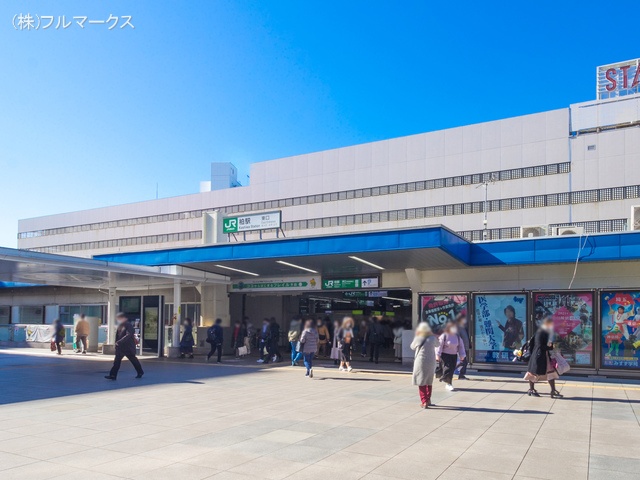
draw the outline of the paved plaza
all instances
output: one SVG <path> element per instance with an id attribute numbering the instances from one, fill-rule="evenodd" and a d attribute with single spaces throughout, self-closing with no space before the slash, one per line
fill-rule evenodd
<path id="1" fill-rule="evenodd" d="M 548 386 L 541 386 L 542 398 L 526 397 L 527 386 L 515 376 L 474 375 L 470 381 L 457 383 L 458 391 L 448 392 L 439 384 L 435 384 L 434 409 L 420 410 L 417 392 L 406 372 L 384 370 L 373 372 L 365 362 L 353 373 L 344 375 L 328 364 L 316 367 L 314 379 L 304 379 L 304 370 L 283 365 L 259 367 L 250 361 L 213 365 L 144 358 L 145 378 L 135 381 L 132 366 L 125 362 L 117 383 L 103 379 L 111 360 L 101 356 L 53 356 L 44 351 L 0 350 L 0 479 L 15 479 L 270 479 L 293 478 L 297 479 L 621 479 L 640 478 L 640 384 L 566 377 L 559 383 L 565 399 L 553 400 L 546 394 Z"/>

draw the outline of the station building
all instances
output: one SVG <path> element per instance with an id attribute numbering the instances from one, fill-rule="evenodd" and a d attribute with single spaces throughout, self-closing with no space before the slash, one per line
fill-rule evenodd
<path id="1" fill-rule="evenodd" d="M 558 110 L 252 164 L 249 186 L 212 172 L 211 190 L 184 196 L 20 220 L 17 247 L 51 257 L 84 257 L 103 262 L 151 268 L 182 268 L 212 276 L 207 283 L 178 278 L 174 285 L 120 286 L 110 280 L 99 289 L 79 290 L 77 282 L 57 276 L 48 280 L 35 272 L 25 276 L 16 271 L 0 280 L 38 285 L 29 287 L 10 285 L 0 291 L 0 323 L 35 324 L 89 309 L 108 324 L 108 294 L 116 295 L 118 307 L 141 319 L 148 349 L 159 349 L 176 316 L 190 316 L 206 326 L 219 317 L 228 325 L 247 316 L 257 326 L 263 317 L 275 317 L 284 324 L 295 314 L 377 316 L 392 320 L 429 321 L 435 326 L 458 311 L 468 311 L 476 341 L 476 363 L 510 363 L 512 346 L 502 328 L 519 327 L 512 317 L 505 327 L 507 307 L 511 307 L 522 326 L 520 337 L 529 335 L 541 315 L 554 314 L 570 360 L 585 372 L 610 368 L 629 371 L 639 368 L 635 332 L 640 320 L 639 266 L 640 220 L 640 74 L 638 59 L 597 68 L 597 99 Z"/>

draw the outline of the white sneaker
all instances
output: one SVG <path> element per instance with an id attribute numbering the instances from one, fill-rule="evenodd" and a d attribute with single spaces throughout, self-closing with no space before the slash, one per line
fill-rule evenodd
<path id="1" fill-rule="evenodd" d="M 313 378 L 313 369 L 310 369 L 309 376 L 309 378 Z"/>
<path id="2" fill-rule="evenodd" d="M 257 363 L 264 363 L 264 360 L 263 359 L 259 359 L 258 358 Z"/>
<path id="3" fill-rule="evenodd" d="M 347 369 L 347 372 L 351 372 L 353 369 L 350 365 Z"/>
<path id="4" fill-rule="evenodd" d="M 446 384 L 445 388 L 449 391 L 454 391 L 454 387 L 450 384 Z"/>
<path id="5" fill-rule="evenodd" d="M 341 365 L 339 368 L 339 371 L 344 372 L 342 371 L 346 371 L 347 370 L 343 367 Z"/>
<path id="6" fill-rule="evenodd" d="M 277 356 L 274 355 L 272 358 L 272 362 L 274 362 L 274 364 L 277 360 Z"/>

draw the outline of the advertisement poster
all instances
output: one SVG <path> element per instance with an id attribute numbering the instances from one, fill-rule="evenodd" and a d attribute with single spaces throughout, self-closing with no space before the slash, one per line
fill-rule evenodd
<path id="1" fill-rule="evenodd" d="M 503 294 L 478 294 L 474 296 L 475 316 L 474 356 L 475 362 L 501 363 L 509 363 L 514 359 L 513 351 L 522 347 L 523 343 L 527 341 L 527 329 L 526 325 L 527 311 L 527 295 L 521 293 Z"/>
<path id="2" fill-rule="evenodd" d="M 602 366 L 606 368 L 640 368 L 640 342 L 638 329 L 640 325 L 640 291 L 614 291 L 601 293 L 602 357 Z"/>
<path id="3" fill-rule="evenodd" d="M 425 294 L 420 294 L 420 320 L 428 323 L 435 334 L 440 334 L 446 322 L 450 320 L 454 320 L 459 313 L 467 313 L 468 296 L 465 294 L 439 294 L 435 295 Z"/>
<path id="4" fill-rule="evenodd" d="M 534 294 L 534 306 L 533 310 L 535 326 L 537 328 L 542 319 L 549 315 L 553 318 L 554 326 L 554 345 L 572 366 L 588 366 L 593 364 L 593 310 L 594 296 L 593 292 L 541 292 Z"/>

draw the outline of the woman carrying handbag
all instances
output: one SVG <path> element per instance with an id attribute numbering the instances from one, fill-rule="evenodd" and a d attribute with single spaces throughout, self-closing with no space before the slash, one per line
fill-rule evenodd
<path id="1" fill-rule="evenodd" d="M 545 316 L 540 327 L 529 344 L 530 357 L 527 370 L 524 379 L 529 382 L 528 396 L 540 397 L 535 387 L 535 383 L 542 381 L 548 381 L 551 388 L 551 398 L 561 398 L 563 397 L 555 387 L 555 380 L 560 378 L 550 354 L 553 350 L 553 319 Z"/>

